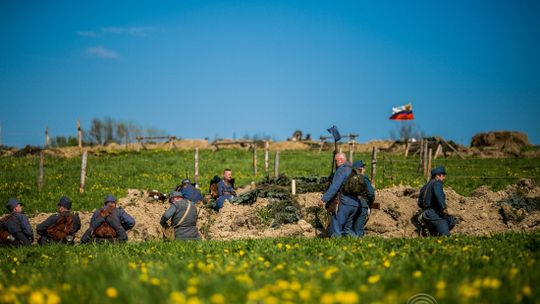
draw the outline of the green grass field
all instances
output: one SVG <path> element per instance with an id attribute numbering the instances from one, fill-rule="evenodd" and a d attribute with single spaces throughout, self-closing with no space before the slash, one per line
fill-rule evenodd
<path id="1" fill-rule="evenodd" d="M 372 237 L 361 239 L 306 239 L 300 238 L 230 241 L 176 242 L 149 242 L 114 245 L 89 245 L 16 248 L 0 248 L 0 303 L 274 303 L 406 303 L 409 298 L 419 293 L 430 294 L 440 303 L 540 303 L 540 267 L 538 263 L 540 252 L 540 232 L 526 234 L 501 234 L 488 237 L 453 236 L 449 238 L 387 239 Z M 41 191 L 37 191 L 38 157 L 0 157 L 0 199 L 4 202 L 16 196 L 25 203 L 26 212 L 55 211 L 58 198 L 65 194 L 73 198 L 75 210 L 90 210 L 102 204 L 103 197 L 109 192 L 122 197 L 128 188 L 170 190 L 186 176 L 193 177 L 193 151 L 146 151 L 142 152 L 120 152 L 89 157 L 86 192 L 79 194 L 80 158 L 45 157 L 45 184 Z M 540 159 L 485 159 L 461 160 L 452 158 L 435 161 L 433 165 L 444 164 L 449 174 L 445 184 L 466 195 L 483 184 L 498 190 L 516 182 L 519 178 L 526 177 L 539 181 Z M 200 151 L 200 186 L 205 190 L 212 175 L 220 175 L 224 167 L 232 168 L 238 185 L 244 185 L 264 177 L 264 153 L 258 153 L 259 174 L 254 177 L 252 169 L 252 151 L 222 150 L 217 152 Z M 417 172 L 418 160 L 399 156 L 379 154 L 376 183 L 378 188 L 400 184 L 418 186 L 424 183 L 424 177 Z M 279 171 L 290 176 L 326 176 L 330 170 L 331 154 L 326 152 L 282 151 Z M 369 154 L 357 154 L 354 158 L 369 161 Z M 269 165 L 273 173 L 273 153 Z"/>
<path id="2" fill-rule="evenodd" d="M 0 302 L 5 303 L 82 303 L 339 303 L 404 303 L 416 293 L 428 293 L 440 303 L 538 303 L 540 296 L 539 284 L 540 280 L 540 232 L 528 234 L 501 234 L 488 237 L 464 237 L 409 239 L 386 239 L 369 237 L 362 239 L 296 239 L 292 238 L 259 240 L 191 242 L 150 242 L 115 245 L 81 245 L 72 247 L 59 245 L 21 248 L 0 248 Z"/>
<path id="3" fill-rule="evenodd" d="M 187 176 L 193 179 L 194 171 L 194 151 L 148 151 L 136 152 L 116 151 L 98 156 L 89 156 L 85 192 L 79 193 L 81 159 L 45 156 L 45 182 L 42 190 L 38 192 L 37 183 L 39 158 L 35 156 L 19 157 L 0 157 L 0 201 L 5 202 L 12 197 L 16 197 L 26 204 L 25 210 L 28 214 L 37 211 L 55 211 L 57 202 L 60 196 L 67 195 L 73 199 L 75 210 L 90 210 L 101 205 L 105 195 L 111 193 L 120 197 L 125 195 L 128 188 L 145 189 L 157 189 L 165 192 L 169 191 Z M 460 193 L 466 195 L 481 185 L 487 185 L 496 191 L 516 182 L 520 177 L 530 177 L 540 182 L 540 158 L 479 159 L 465 160 L 450 158 L 433 161 L 434 165 L 445 165 L 449 174 L 445 184 Z M 203 192 L 207 190 L 209 181 L 215 175 L 221 175 L 224 168 L 232 168 L 238 185 L 245 185 L 264 177 L 264 151 L 258 151 L 258 176 L 253 176 L 252 151 L 224 149 L 219 151 L 201 150 L 200 155 L 200 185 Z M 417 170 L 419 159 L 379 153 L 376 182 L 377 189 L 400 184 L 420 187 L 426 180 Z M 299 176 L 328 176 L 332 159 L 331 152 L 301 151 L 281 151 L 280 156 L 280 172 L 292 177 Z M 356 153 L 354 159 L 361 159 L 369 163 L 370 155 Z M 270 174 L 273 174 L 274 153 L 270 153 Z"/>

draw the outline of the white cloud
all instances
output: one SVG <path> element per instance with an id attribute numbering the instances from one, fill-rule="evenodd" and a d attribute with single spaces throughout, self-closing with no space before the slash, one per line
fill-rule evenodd
<path id="1" fill-rule="evenodd" d="M 96 35 L 97 34 L 93 31 L 79 31 L 78 30 L 77 35 L 85 37 L 95 37 Z"/>
<path id="2" fill-rule="evenodd" d="M 91 47 L 86 49 L 86 53 L 95 56 L 107 59 L 114 59 L 119 58 L 119 56 L 117 52 L 107 49 L 101 45 L 97 45 L 99 46 Z"/>
<path id="3" fill-rule="evenodd" d="M 147 36 L 150 32 L 155 30 L 155 28 L 154 27 L 146 26 L 143 26 L 139 27 L 110 27 L 102 28 L 102 31 L 106 33 L 121 34 L 126 34 L 134 36 Z"/>

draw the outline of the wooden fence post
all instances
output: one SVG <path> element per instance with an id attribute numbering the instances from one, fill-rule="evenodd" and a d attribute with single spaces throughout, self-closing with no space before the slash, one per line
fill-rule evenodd
<path id="1" fill-rule="evenodd" d="M 269 140 L 265 141 L 265 173 L 268 174 L 269 164 Z"/>
<path id="2" fill-rule="evenodd" d="M 296 181 L 297 180 L 293 179 L 291 181 L 291 193 L 292 195 L 296 195 Z"/>
<path id="3" fill-rule="evenodd" d="M 38 190 L 41 191 L 43 186 L 44 178 L 44 151 L 41 151 L 39 157 L 39 167 L 38 186 Z"/>
<path id="4" fill-rule="evenodd" d="M 350 140 L 349 143 L 349 162 L 353 163 L 354 151 L 354 145 L 355 141 L 354 140 Z"/>
<path id="5" fill-rule="evenodd" d="M 407 158 L 409 153 L 410 146 L 409 141 L 410 140 L 406 139 L 405 151 L 404 154 L 405 158 Z"/>
<path id="6" fill-rule="evenodd" d="M 422 138 L 419 144 L 420 144 L 419 155 L 419 162 L 417 170 L 417 174 L 419 172 L 423 165 L 423 154 L 424 142 L 423 138 Z"/>
<path id="7" fill-rule="evenodd" d="M 281 152 L 277 151 L 275 156 L 274 169 L 274 174 L 276 178 L 279 176 L 279 165 L 280 153 Z"/>
<path id="8" fill-rule="evenodd" d="M 87 152 L 88 151 L 84 150 L 82 156 L 81 170 L 80 183 L 80 193 L 83 193 L 84 191 L 85 186 L 85 182 L 87 163 Z"/>
<path id="9" fill-rule="evenodd" d="M 375 177 L 376 179 L 377 160 L 377 148 L 375 147 L 374 146 L 372 150 L 371 169 L 371 182 L 374 188 L 376 187 L 376 182 Z"/>
<path id="10" fill-rule="evenodd" d="M 438 145 L 433 158 L 436 159 L 437 159 L 440 154 L 442 154 L 442 146 L 443 145 L 439 144 Z"/>
<path id="11" fill-rule="evenodd" d="M 79 149 L 82 149 L 82 131 L 81 126 L 80 119 L 79 117 L 77 121 L 78 137 L 78 145 Z"/>
<path id="12" fill-rule="evenodd" d="M 255 144 L 253 146 L 253 171 L 255 177 L 257 174 L 257 150 Z"/>
<path id="13" fill-rule="evenodd" d="M 427 167 L 428 149 L 428 143 L 427 139 L 424 143 L 424 147 L 423 152 L 424 152 L 423 161 L 423 175 L 426 176 L 427 174 Z"/>
<path id="14" fill-rule="evenodd" d="M 199 148 L 196 148 L 195 151 L 195 161 L 194 168 L 195 172 L 194 175 L 195 185 L 198 189 L 199 179 Z"/>
<path id="15" fill-rule="evenodd" d="M 428 182 L 430 178 L 430 174 L 432 163 L 432 148 L 429 148 L 428 155 L 428 161 L 426 173 L 427 173 L 426 176 Z"/>
<path id="16" fill-rule="evenodd" d="M 46 134 L 45 147 L 45 148 L 49 148 L 50 142 L 49 135 L 49 131 L 48 127 L 46 127 L 45 136 Z"/>

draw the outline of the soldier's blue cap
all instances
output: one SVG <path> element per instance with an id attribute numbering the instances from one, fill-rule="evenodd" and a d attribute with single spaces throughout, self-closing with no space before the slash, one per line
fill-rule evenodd
<path id="1" fill-rule="evenodd" d="M 11 213 L 17 205 L 24 205 L 16 198 L 11 198 L 6 205 L 6 207 Z"/>
<path id="2" fill-rule="evenodd" d="M 62 196 L 59 201 L 58 206 L 61 206 L 67 209 L 71 209 L 72 205 L 72 203 L 69 197 L 65 196 Z"/>
<path id="3" fill-rule="evenodd" d="M 443 166 L 439 166 L 434 168 L 431 170 L 431 176 L 436 176 L 434 175 L 442 174 L 446 175 L 447 174 L 445 170 L 445 167 Z"/>
<path id="4" fill-rule="evenodd" d="M 365 165 L 362 160 L 357 160 L 359 161 L 355 161 L 352 166 L 353 166 L 353 168 L 357 169 L 365 167 Z"/>
<path id="5" fill-rule="evenodd" d="M 191 184 L 191 183 L 190 179 L 183 179 L 182 182 L 183 186 L 185 184 Z"/>
<path id="6" fill-rule="evenodd" d="M 109 202 L 116 202 L 116 197 L 113 195 L 108 195 L 104 198 L 106 199 L 104 201 L 106 205 Z"/>
<path id="7" fill-rule="evenodd" d="M 169 198 L 176 197 L 183 197 L 182 193 L 178 191 L 171 191 L 169 194 Z"/>

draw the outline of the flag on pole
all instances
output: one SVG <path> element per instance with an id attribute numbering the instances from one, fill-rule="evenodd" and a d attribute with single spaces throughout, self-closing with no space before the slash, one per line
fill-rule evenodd
<path id="1" fill-rule="evenodd" d="M 336 142 L 340 140 L 341 138 L 341 136 L 336 126 L 334 125 L 326 130 L 334 137 L 334 141 Z"/>
<path id="2" fill-rule="evenodd" d="M 392 110 L 392 116 L 388 119 L 395 120 L 413 120 L 414 116 L 412 110 L 412 106 L 409 102 L 409 104 L 398 107 L 393 107 Z"/>

